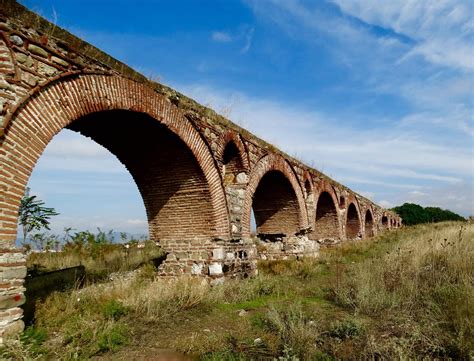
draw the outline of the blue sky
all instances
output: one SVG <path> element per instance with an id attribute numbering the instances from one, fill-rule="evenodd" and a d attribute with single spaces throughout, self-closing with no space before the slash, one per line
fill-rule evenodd
<path id="1" fill-rule="evenodd" d="M 390 207 L 408 201 L 451 209 L 466 216 L 473 214 L 474 56 L 474 12 L 472 2 L 465 0 L 422 1 L 334 0 L 328 1 L 270 0 L 157 1 L 91 0 L 74 1 L 58 0 L 22 0 L 23 4 L 148 76 L 171 86 L 224 114 L 232 120 L 383 206 Z M 53 223 L 53 230 L 58 232 L 66 225 L 82 229 L 100 227 L 135 233 L 146 233 L 145 211 L 137 189 L 121 164 L 101 147 L 70 131 L 62 131 L 50 144 L 35 169 L 30 181 L 31 189 L 61 213 Z"/>

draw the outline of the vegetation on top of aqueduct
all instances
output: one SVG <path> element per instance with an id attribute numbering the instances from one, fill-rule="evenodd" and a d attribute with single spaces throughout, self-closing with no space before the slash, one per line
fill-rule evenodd
<path id="1" fill-rule="evenodd" d="M 154 265 L 147 264 L 133 274 L 103 283 L 95 283 L 80 289 L 52 294 L 42 303 L 37 305 L 35 326 L 27 329 L 19 342 L 9 341 L 0 355 L 5 359 L 84 359 L 92 357 L 114 360 L 155 357 L 164 349 L 175 349 L 184 361 L 188 355 L 208 360 L 282 359 L 293 360 L 372 358 L 392 359 L 437 358 L 468 359 L 474 357 L 473 311 L 474 287 L 474 225 L 463 222 L 445 222 L 433 224 L 420 225 L 386 233 L 370 240 L 349 242 L 337 247 L 323 249 L 319 259 L 261 262 L 259 276 L 241 281 L 231 281 L 211 288 L 205 280 L 196 278 L 156 279 Z"/>

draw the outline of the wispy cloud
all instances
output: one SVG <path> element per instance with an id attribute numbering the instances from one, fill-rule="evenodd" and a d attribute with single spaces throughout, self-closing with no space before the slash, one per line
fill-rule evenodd
<path id="1" fill-rule="evenodd" d="M 254 31 L 254 29 L 253 27 L 249 27 L 245 33 L 244 37 L 245 41 L 244 45 L 241 50 L 241 53 L 245 54 L 246 53 L 250 50 L 252 43 Z"/>
<path id="2" fill-rule="evenodd" d="M 414 56 L 419 55 L 423 57 L 429 62 L 436 64 L 470 71 L 474 70 L 474 53 L 472 41 L 474 33 L 473 17 L 474 13 L 472 2 L 461 0 L 448 0 L 435 2 L 411 0 L 397 0 L 382 2 L 375 0 L 354 1 L 350 0 L 332 0 L 347 14 L 358 18 L 368 23 L 379 25 L 385 28 L 392 29 L 411 38 L 416 39 L 416 43 L 406 56 Z"/>
<path id="3" fill-rule="evenodd" d="M 320 3 L 316 4 L 297 0 L 290 1 L 276 0 L 246 0 L 257 16 L 271 21 L 297 40 L 324 47 L 333 55 L 333 60 L 350 69 L 359 85 L 359 92 L 364 91 L 368 97 L 387 95 L 402 99 L 414 108 L 403 121 L 415 120 L 438 129 L 461 132 L 471 137 L 474 133 L 474 115 L 472 111 L 474 56 L 473 40 L 474 35 L 473 8 L 469 1 L 457 0 L 440 1 L 435 3 L 411 0 L 380 1 L 374 0 L 353 1 L 349 0 L 332 0 L 331 4 L 338 7 L 341 12 L 329 11 Z M 413 40 L 407 42 L 404 38 Z M 391 119 L 397 122 L 401 119 Z"/>
<path id="4" fill-rule="evenodd" d="M 237 42 L 243 44 L 243 45 L 239 51 L 243 54 L 247 53 L 251 47 L 255 28 L 246 24 L 241 24 L 238 29 L 237 29 L 232 32 L 224 31 L 213 31 L 211 35 L 211 39 L 215 42 L 222 43 L 226 43 Z"/>
<path id="5" fill-rule="evenodd" d="M 226 32 L 220 31 L 214 31 L 211 36 L 212 40 L 216 42 L 220 42 L 227 43 L 233 41 L 233 39 L 232 35 Z"/>

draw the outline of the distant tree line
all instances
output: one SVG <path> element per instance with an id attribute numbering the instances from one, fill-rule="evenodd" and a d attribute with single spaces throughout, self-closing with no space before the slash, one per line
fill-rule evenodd
<path id="1" fill-rule="evenodd" d="M 465 218 L 451 211 L 442 209 L 438 207 L 423 207 L 417 204 L 411 203 L 405 203 L 402 205 L 391 209 L 403 218 L 403 224 L 408 225 L 414 225 L 424 223 L 428 223 L 446 221 L 465 221 Z"/>

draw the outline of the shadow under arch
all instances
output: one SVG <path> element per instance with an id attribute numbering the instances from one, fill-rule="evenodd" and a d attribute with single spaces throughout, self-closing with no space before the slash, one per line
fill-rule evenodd
<path id="1" fill-rule="evenodd" d="M 186 144 L 175 134 L 146 114 L 123 110 L 110 110 L 90 114 L 71 123 L 67 128 L 76 131 L 100 144 L 116 156 L 132 175 L 144 202 L 149 225 L 149 232 L 151 239 L 159 241 L 177 239 L 181 240 L 213 237 L 212 230 L 215 229 L 209 187 L 201 167 Z M 134 127 L 127 127 L 131 122 Z"/>
<path id="2" fill-rule="evenodd" d="M 359 213 L 356 206 L 352 201 L 347 208 L 346 217 L 346 235 L 347 239 L 355 239 L 360 236 L 361 229 L 361 225 Z"/>
<path id="3" fill-rule="evenodd" d="M 365 237 L 372 237 L 375 235 L 374 226 L 375 226 L 374 219 L 371 209 L 367 209 L 366 213 L 365 214 Z"/>
<path id="4" fill-rule="evenodd" d="M 255 217 L 257 229 L 257 233 L 291 236 L 298 233 L 303 229 L 307 228 L 308 221 L 305 202 L 303 192 L 299 183 L 290 166 L 283 157 L 272 155 L 267 155 L 259 161 L 250 174 L 248 186 L 245 195 L 242 225 L 244 237 L 250 237 L 250 227 L 252 207 Z"/>
<path id="5" fill-rule="evenodd" d="M 313 232 L 314 237 L 318 239 L 338 239 L 340 236 L 339 221 L 337 208 L 334 199 L 328 191 L 322 191 L 319 195 L 317 200 L 316 207 L 315 224 L 315 228 Z"/>

